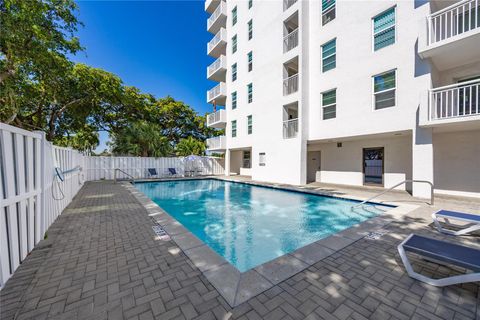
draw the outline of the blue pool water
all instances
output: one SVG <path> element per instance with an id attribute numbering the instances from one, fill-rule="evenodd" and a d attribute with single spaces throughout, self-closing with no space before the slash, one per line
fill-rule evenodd
<path id="1" fill-rule="evenodd" d="M 351 211 L 351 207 L 358 202 L 343 199 L 282 190 L 211 179 L 162 182 L 137 183 L 135 187 L 145 194 L 197 237 L 242 272 L 357 224 L 386 211 L 392 207 L 371 204 Z"/>

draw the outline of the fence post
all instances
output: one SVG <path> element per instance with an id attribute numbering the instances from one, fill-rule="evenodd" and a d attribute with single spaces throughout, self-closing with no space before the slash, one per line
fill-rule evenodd
<path id="1" fill-rule="evenodd" d="M 39 219 L 38 219 L 40 223 L 39 228 L 39 232 L 37 236 L 38 238 L 35 242 L 37 243 L 43 239 L 46 231 L 46 187 L 47 189 L 46 183 L 47 179 L 46 178 L 47 171 L 46 156 L 46 145 L 47 141 L 45 132 L 41 131 L 34 131 L 41 135 L 40 142 L 40 188 L 41 192 L 39 196 L 40 200 L 39 209 L 38 214 L 39 212 Z"/>

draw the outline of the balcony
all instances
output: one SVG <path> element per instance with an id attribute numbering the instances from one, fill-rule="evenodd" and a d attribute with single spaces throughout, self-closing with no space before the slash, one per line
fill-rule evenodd
<path id="1" fill-rule="evenodd" d="M 427 17 L 427 39 L 419 44 L 426 44 L 419 48 L 419 53 L 422 58 L 429 58 L 438 70 L 442 71 L 480 60 L 480 2 L 477 0 L 464 0 L 433 13 Z"/>
<path id="2" fill-rule="evenodd" d="M 283 122 L 283 137 L 284 139 L 288 139 L 297 137 L 298 131 L 298 118 L 294 118 L 296 119 L 292 119 L 284 121 Z"/>
<path id="3" fill-rule="evenodd" d="M 480 78 L 469 81 L 436 88 L 430 90 L 427 121 L 420 124 L 426 126 L 460 123 L 464 124 L 467 122 L 480 120 Z"/>
<path id="4" fill-rule="evenodd" d="M 214 102 L 218 105 L 224 106 L 226 101 L 226 87 L 225 83 L 222 82 L 217 85 L 207 92 L 207 103 L 214 103 Z"/>
<path id="5" fill-rule="evenodd" d="M 213 62 L 207 69 L 207 78 L 210 80 L 220 82 L 225 82 L 226 76 L 226 72 L 227 68 L 226 63 L 226 57 L 222 54 L 218 59 Z"/>
<path id="6" fill-rule="evenodd" d="M 208 127 L 217 128 L 225 128 L 226 124 L 226 110 L 222 109 L 207 115 L 207 125 Z"/>
<path id="7" fill-rule="evenodd" d="M 295 74 L 283 80 L 283 94 L 284 96 L 289 95 L 298 91 L 298 74 Z"/>
<path id="8" fill-rule="evenodd" d="M 222 151 L 226 149 L 226 137 L 224 136 L 218 136 L 216 137 L 210 138 L 206 140 L 207 148 L 208 151 Z"/>
<path id="9" fill-rule="evenodd" d="M 296 0 L 284 0 L 283 3 L 283 8 L 285 12 L 288 9 L 298 1 Z"/>
<path id="10" fill-rule="evenodd" d="M 298 28 L 296 29 L 284 37 L 284 53 L 285 53 L 293 49 L 298 46 Z"/>
<path id="11" fill-rule="evenodd" d="M 217 58 L 226 53 L 227 35 L 225 28 L 220 28 L 220 29 L 217 33 L 207 45 L 207 54 L 213 57 Z"/>
<path id="12" fill-rule="evenodd" d="M 209 13 L 213 13 L 221 2 L 225 2 L 222 0 L 206 0 L 205 3 L 205 11 L 207 11 Z"/>
<path id="13" fill-rule="evenodd" d="M 223 27 L 224 29 L 226 26 L 227 15 L 226 10 L 226 3 L 223 1 L 221 1 L 220 4 L 212 14 L 207 21 L 207 28 L 208 32 L 215 34 Z"/>

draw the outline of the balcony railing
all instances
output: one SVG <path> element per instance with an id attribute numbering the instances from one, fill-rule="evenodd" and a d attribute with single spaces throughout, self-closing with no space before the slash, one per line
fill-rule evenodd
<path id="1" fill-rule="evenodd" d="M 207 53 L 211 52 L 215 47 L 218 44 L 223 40 L 224 41 L 226 41 L 226 32 L 225 28 L 221 28 L 208 44 L 207 47 Z"/>
<path id="2" fill-rule="evenodd" d="M 219 5 L 209 18 L 208 17 L 207 24 L 207 30 L 209 30 L 212 26 L 213 24 L 222 14 L 226 16 L 226 3 L 223 1 L 221 1 Z"/>
<path id="3" fill-rule="evenodd" d="M 293 119 L 287 120 L 283 122 L 283 138 L 285 139 L 294 138 L 297 136 L 298 130 L 298 118 Z"/>
<path id="4" fill-rule="evenodd" d="M 433 89 L 430 92 L 430 101 L 429 120 L 437 120 L 454 118 L 477 115 L 480 115 L 480 79 L 476 79 L 474 80 Z"/>
<path id="5" fill-rule="evenodd" d="M 465 0 L 457 3 L 432 14 L 428 16 L 428 44 L 430 45 L 456 36 L 480 27 L 480 0 Z"/>
<path id="6" fill-rule="evenodd" d="M 284 0 L 283 2 L 283 6 L 285 12 L 288 8 L 289 8 L 298 1 L 296 0 Z"/>
<path id="7" fill-rule="evenodd" d="M 226 59 L 224 55 L 222 55 L 217 59 L 216 59 L 212 64 L 208 66 L 207 71 L 207 78 L 208 78 L 217 71 L 222 68 L 225 69 L 226 69 Z"/>
<path id="8" fill-rule="evenodd" d="M 294 93 L 298 91 L 298 74 L 296 74 L 294 75 L 289 77 L 283 80 L 283 94 L 284 96 L 287 95 Z"/>
<path id="9" fill-rule="evenodd" d="M 220 96 L 225 96 L 226 92 L 225 84 L 222 82 L 220 83 L 211 89 L 207 92 L 207 98 L 208 102 Z"/>
<path id="10" fill-rule="evenodd" d="M 225 110 L 222 109 L 210 114 L 208 114 L 207 119 L 207 126 L 209 126 L 220 123 L 225 123 L 226 121 Z"/>
<path id="11" fill-rule="evenodd" d="M 296 29 L 284 37 L 284 53 L 288 52 L 289 51 L 298 46 L 298 28 Z"/>
<path id="12" fill-rule="evenodd" d="M 206 140 L 207 148 L 209 150 L 221 150 L 226 148 L 226 137 L 224 136 L 218 136 L 216 137 L 210 138 Z"/>

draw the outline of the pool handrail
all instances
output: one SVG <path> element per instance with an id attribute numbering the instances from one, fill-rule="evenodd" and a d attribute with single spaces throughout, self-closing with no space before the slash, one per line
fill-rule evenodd
<path id="1" fill-rule="evenodd" d="M 135 178 L 131 175 L 121 169 L 117 168 L 115 168 L 114 171 L 114 183 L 118 182 L 117 181 L 117 172 L 119 171 L 131 178 L 130 180 L 133 182 L 135 182 Z"/>

